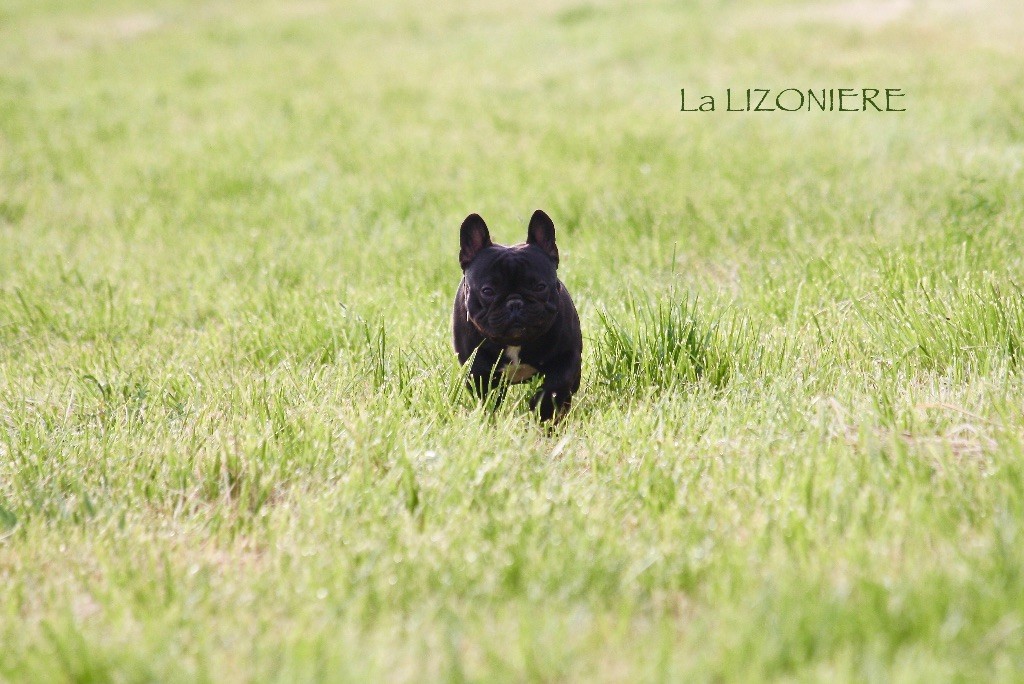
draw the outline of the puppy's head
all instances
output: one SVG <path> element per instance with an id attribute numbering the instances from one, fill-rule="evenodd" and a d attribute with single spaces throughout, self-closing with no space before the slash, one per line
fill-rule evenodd
<path id="1" fill-rule="evenodd" d="M 549 330 L 557 317 L 560 285 L 556 273 L 558 258 L 553 222 L 543 211 L 537 210 L 530 220 L 526 242 L 508 247 L 492 243 L 486 224 L 478 214 L 472 214 L 466 218 L 461 227 L 460 263 L 464 272 L 466 304 L 469 320 L 482 335 L 495 342 L 505 345 L 518 345 L 538 338 Z"/>

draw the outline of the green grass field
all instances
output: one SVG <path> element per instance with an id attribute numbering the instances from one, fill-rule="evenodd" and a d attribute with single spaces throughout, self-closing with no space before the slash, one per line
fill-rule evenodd
<path id="1" fill-rule="evenodd" d="M 4 1 L 0 6 L 0 679 L 11 681 L 1024 681 L 1024 342 L 1024 7 L 1016 0 L 780 0 L 773 2 L 330 2 Z M 523 386 L 494 414 L 470 397 L 450 345 L 450 305 L 458 279 L 458 225 L 470 211 L 483 214 L 497 242 L 519 242 L 536 207 L 555 219 L 565 281 L 579 306 L 585 337 L 583 385 L 570 415 L 550 434 L 529 415 Z M 704 95 L 754 88 L 903 88 L 905 113 L 681 113 L 680 89 Z"/>

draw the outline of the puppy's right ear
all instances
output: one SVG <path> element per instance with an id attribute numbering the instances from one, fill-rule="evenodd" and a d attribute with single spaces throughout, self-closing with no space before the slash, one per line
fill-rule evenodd
<path id="1" fill-rule="evenodd" d="M 459 257 L 461 267 L 464 271 L 480 251 L 492 245 L 488 229 L 483 219 L 478 214 L 474 213 L 468 216 L 462 224 L 460 233 L 461 241 L 461 247 Z"/>
<path id="2" fill-rule="evenodd" d="M 557 268 L 559 260 L 558 250 L 555 239 L 555 228 L 551 219 L 544 211 L 537 209 L 532 216 L 528 228 L 527 244 L 539 246 L 552 260 Z"/>

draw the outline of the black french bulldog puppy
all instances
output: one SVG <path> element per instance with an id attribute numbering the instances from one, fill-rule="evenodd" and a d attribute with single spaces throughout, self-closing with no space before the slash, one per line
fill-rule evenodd
<path id="1" fill-rule="evenodd" d="M 509 384 L 522 382 L 538 373 L 544 376 L 542 387 L 530 401 L 531 410 L 538 410 L 541 420 L 559 419 L 568 408 L 573 394 L 579 387 L 581 372 L 582 338 L 578 315 L 568 292 L 555 273 L 559 262 L 554 225 L 546 213 L 538 209 L 530 219 L 526 243 L 507 246 L 492 243 L 487 226 L 478 214 L 470 214 L 461 225 L 460 263 L 464 273 L 455 298 L 453 317 L 453 343 L 461 364 L 473 357 L 470 373 L 470 385 L 481 397 L 500 385 L 503 376 Z"/>

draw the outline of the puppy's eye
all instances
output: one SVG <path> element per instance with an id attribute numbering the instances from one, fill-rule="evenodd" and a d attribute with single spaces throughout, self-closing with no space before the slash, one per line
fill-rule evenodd
<path id="1" fill-rule="evenodd" d="M 543 282 L 539 282 L 534 284 L 532 289 L 536 292 L 543 292 L 548 289 L 548 285 Z"/>
<path id="2" fill-rule="evenodd" d="M 486 297 L 490 297 L 494 296 L 495 292 L 494 288 L 489 286 L 484 286 L 480 291 L 482 295 Z"/>

